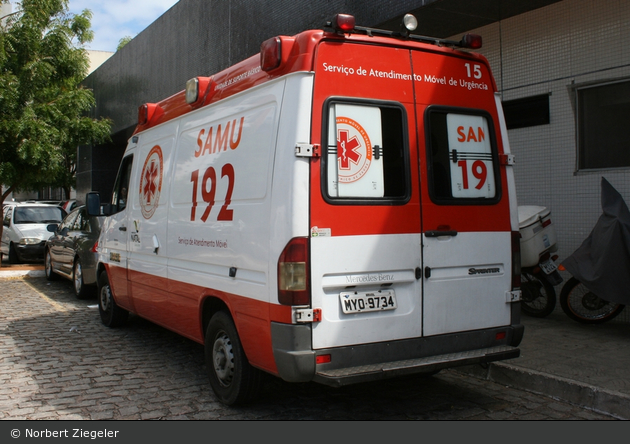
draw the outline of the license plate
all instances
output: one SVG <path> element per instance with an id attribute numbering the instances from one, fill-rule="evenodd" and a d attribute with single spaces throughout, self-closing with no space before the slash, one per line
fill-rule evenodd
<path id="1" fill-rule="evenodd" d="M 553 260 L 549 258 L 549 260 L 544 262 L 540 264 L 541 269 L 543 270 L 545 274 L 550 274 L 557 270 L 557 266 Z"/>
<path id="2" fill-rule="evenodd" d="M 396 299 L 394 291 L 390 289 L 388 290 L 381 290 L 370 292 L 341 292 L 340 297 L 341 305 L 343 313 L 347 314 L 365 312 L 392 310 L 397 308 Z"/>

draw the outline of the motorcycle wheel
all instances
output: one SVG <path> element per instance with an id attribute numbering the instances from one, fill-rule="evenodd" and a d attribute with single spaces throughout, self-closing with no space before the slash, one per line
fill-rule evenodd
<path id="1" fill-rule="evenodd" d="M 556 294 L 554 288 L 549 282 L 544 279 L 540 279 L 533 274 L 526 272 L 522 272 L 521 279 L 521 290 L 522 294 L 521 307 L 522 312 L 530 316 L 542 318 L 547 316 L 555 310 L 556 302 Z"/>
<path id="2" fill-rule="evenodd" d="M 625 306 L 621 304 L 606 301 L 589 290 L 577 279 L 572 277 L 566 283 L 562 289 L 560 299 L 561 306 L 566 315 L 570 318 L 578 322 L 586 324 L 597 324 L 604 323 L 611 320 L 621 313 Z"/>

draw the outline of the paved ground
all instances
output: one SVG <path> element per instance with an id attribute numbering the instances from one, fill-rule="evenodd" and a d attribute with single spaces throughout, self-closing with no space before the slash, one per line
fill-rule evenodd
<path id="1" fill-rule="evenodd" d="M 108 329 L 100 323 L 95 299 L 80 301 L 74 298 L 69 281 L 48 282 L 44 277 L 0 279 L 0 420 L 43 419 L 127 420 L 138 419 L 227 419 L 288 420 L 306 419 L 325 420 L 422 420 L 615 419 L 610 416 L 577 405 L 450 370 L 431 378 L 414 377 L 350 386 L 338 389 L 312 384 L 290 384 L 271 378 L 258 402 L 242 408 L 229 408 L 216 401 L 207 381 L 202 346 L 136 317 L 131 317 L 128 326 L 118 329 Z"/>

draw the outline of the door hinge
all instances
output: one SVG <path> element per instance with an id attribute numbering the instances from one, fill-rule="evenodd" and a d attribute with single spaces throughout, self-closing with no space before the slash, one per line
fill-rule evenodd
<path id="1" fill-rule="evenodd" d="M 507 165 L 511 166 L 515 165 L 515 155 L 513 154 L 501 154 L 499 157 L 500 165 L 504 165 L 503 166 Z"/>
<path id="2" fill-rule="evenodd" d="M 295 155 L 298 157 L 310 157 L 315 158 L 320 157 L 320 145 L 314 144 L 301 143 L 297 143 L 295 147 Z"/>
<path id="3" fill-rule="evenodd" d="M 522 294 L 521 290 L 515 290 L 511 291 L 507 291 L 506 294 L 506 303 L 512 303 L 521 301 Z"/>
<path id="4" fill-rule="evenodd" d="M 318 308 L 314 309 L 309 309 L 303 308 L 305 309 L 296 309 L 295 314 L 295 319 L 297 323 L 321 322 L 321 309 Z"/>

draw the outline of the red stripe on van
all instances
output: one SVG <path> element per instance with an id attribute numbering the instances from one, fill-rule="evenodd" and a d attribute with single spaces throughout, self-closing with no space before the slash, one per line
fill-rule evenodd
<path id="1" fill-rule="evenodd" d="M 241 342 L 250 363 L 254 366 L 277 375 L 277 369 L 273 355 L 270 322 L 291 323 L 291 308 L 253 299 L 200 286 L 181 282 L 129 269 L 131 300 L 135 309 L 131 310 L 129 304 L 118 303 L 120 306 L 131 311 L 148 320 L 201 344 L 203 344 L 205 333 L 202 326 L 202 306 L 208 298 L 213 297 L 222 301 L 228 308 L 237 328 Z M 123 267 L 107 266 L 110 282 L 116 281 L 119 285 L 125 278 L 126 271 Z M 116 295 L 116 290 L 112 284 L 112 288 Z M 137 284 L 144 281 L 143 285 Z"/>

